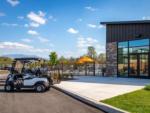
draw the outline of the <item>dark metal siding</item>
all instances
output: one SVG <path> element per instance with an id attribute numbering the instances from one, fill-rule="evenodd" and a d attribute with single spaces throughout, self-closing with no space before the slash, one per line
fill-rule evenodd
<path id="1" fill-rule="evenodd" d="M 150 38 L 150 23 L 139 23 L 137 24 L 109 24 L 105 25 L 107 26 L 106 35 L 107 33 L 107 43 L 110 42 L 117 42 L 130 40 L 139 39 Z"/>

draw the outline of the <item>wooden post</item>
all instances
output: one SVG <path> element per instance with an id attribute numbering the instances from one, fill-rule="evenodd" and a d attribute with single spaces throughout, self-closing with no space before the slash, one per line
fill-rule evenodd
<path id="1" fill-rule="evenodd" d="M 63 69 L 64 65 L 62 61 L 62 75 L 63 73 Z"/>
<path id="2" fill-rule="evenodd" d="M 93 74 L 95 77 L 95 60 L 93 63 Z"/>
<path id="3" fill-rule="evenodd" d="M 85 74 L 87 77 L 87 63 L 85 63 Z"/>
<path id="4" fill-rule="evenodd" d="M 58 82 L 62 81 L 61 80 L 61 77 L 59 65 L 58 65 L 57 69 L 58 67 L 58 80 L 59 78 Z"/>

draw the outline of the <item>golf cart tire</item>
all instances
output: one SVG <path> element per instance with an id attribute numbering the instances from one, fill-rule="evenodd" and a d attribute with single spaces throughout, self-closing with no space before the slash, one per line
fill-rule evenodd
<path id="1" fill-rule="evenodd" d="M 50 87 L 46 87 L 45 91 L 49 91 L 50 89 Z"/>
<path id="2" fill-rule="evenodd" d="M 4 88 L 6 92 L 10 92 L 15 90 L 14 89 L 11 85 L 8 84 L 7 86 L 6 84 Z"/>
<path id="3" fill-rule="evenodd" d="M 20 91 L 22 89 L 20 88 L 16 88 L 16 91 Z"/>
<path id="4" fill-rule="evenodd" d="M 42 84 L 36 84 L 35 89 L 36 92 L 41 93 L 39 92 L 44 92 L 45 90 L 45 86 Z"/>

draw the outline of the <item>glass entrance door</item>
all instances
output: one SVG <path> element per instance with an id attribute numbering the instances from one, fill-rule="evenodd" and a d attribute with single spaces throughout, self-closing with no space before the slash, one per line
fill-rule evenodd
<path id="1" fill-rule="evenodd" d="M 148 76 L 148 54 L 139 54 L 139 69 L 140 67 L 139 72 L 139 76 Z"/>
<path id="2" fill-rule="evenodd" d="M 136 77 L 136 76 L 139 77 L 137 76 L 141 77 L 139 76 L 143 77 L 147 77 L 148 75 L 148 54 L 144 54 L 138 53 L 136 54 L 130 54 L 129 57 L 129 76 Z"/>
<path id="3" fill-rule="evenodd" d="M 129 76 L 137 76 L 138 75 L 137 71 L 138 73 L 138 56 L 135 54 L 131 54 L 129 58 L 130 59 L 129 64 Z"/>

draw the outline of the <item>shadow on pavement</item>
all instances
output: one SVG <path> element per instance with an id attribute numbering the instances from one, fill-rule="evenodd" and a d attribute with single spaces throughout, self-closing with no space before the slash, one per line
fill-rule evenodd
<path id="1" fill-rule="evenodd" d="M 17 90 L 11 92 L 7 92 L 3 89 L 5 88 L 0 88 L 0 93 L 39 93 L 31 89 L 23 89 L 19 91 L 15 91 Z M 50 90 L 43 92 L 40 93 L 45 93 L 49 91 Z"/>

